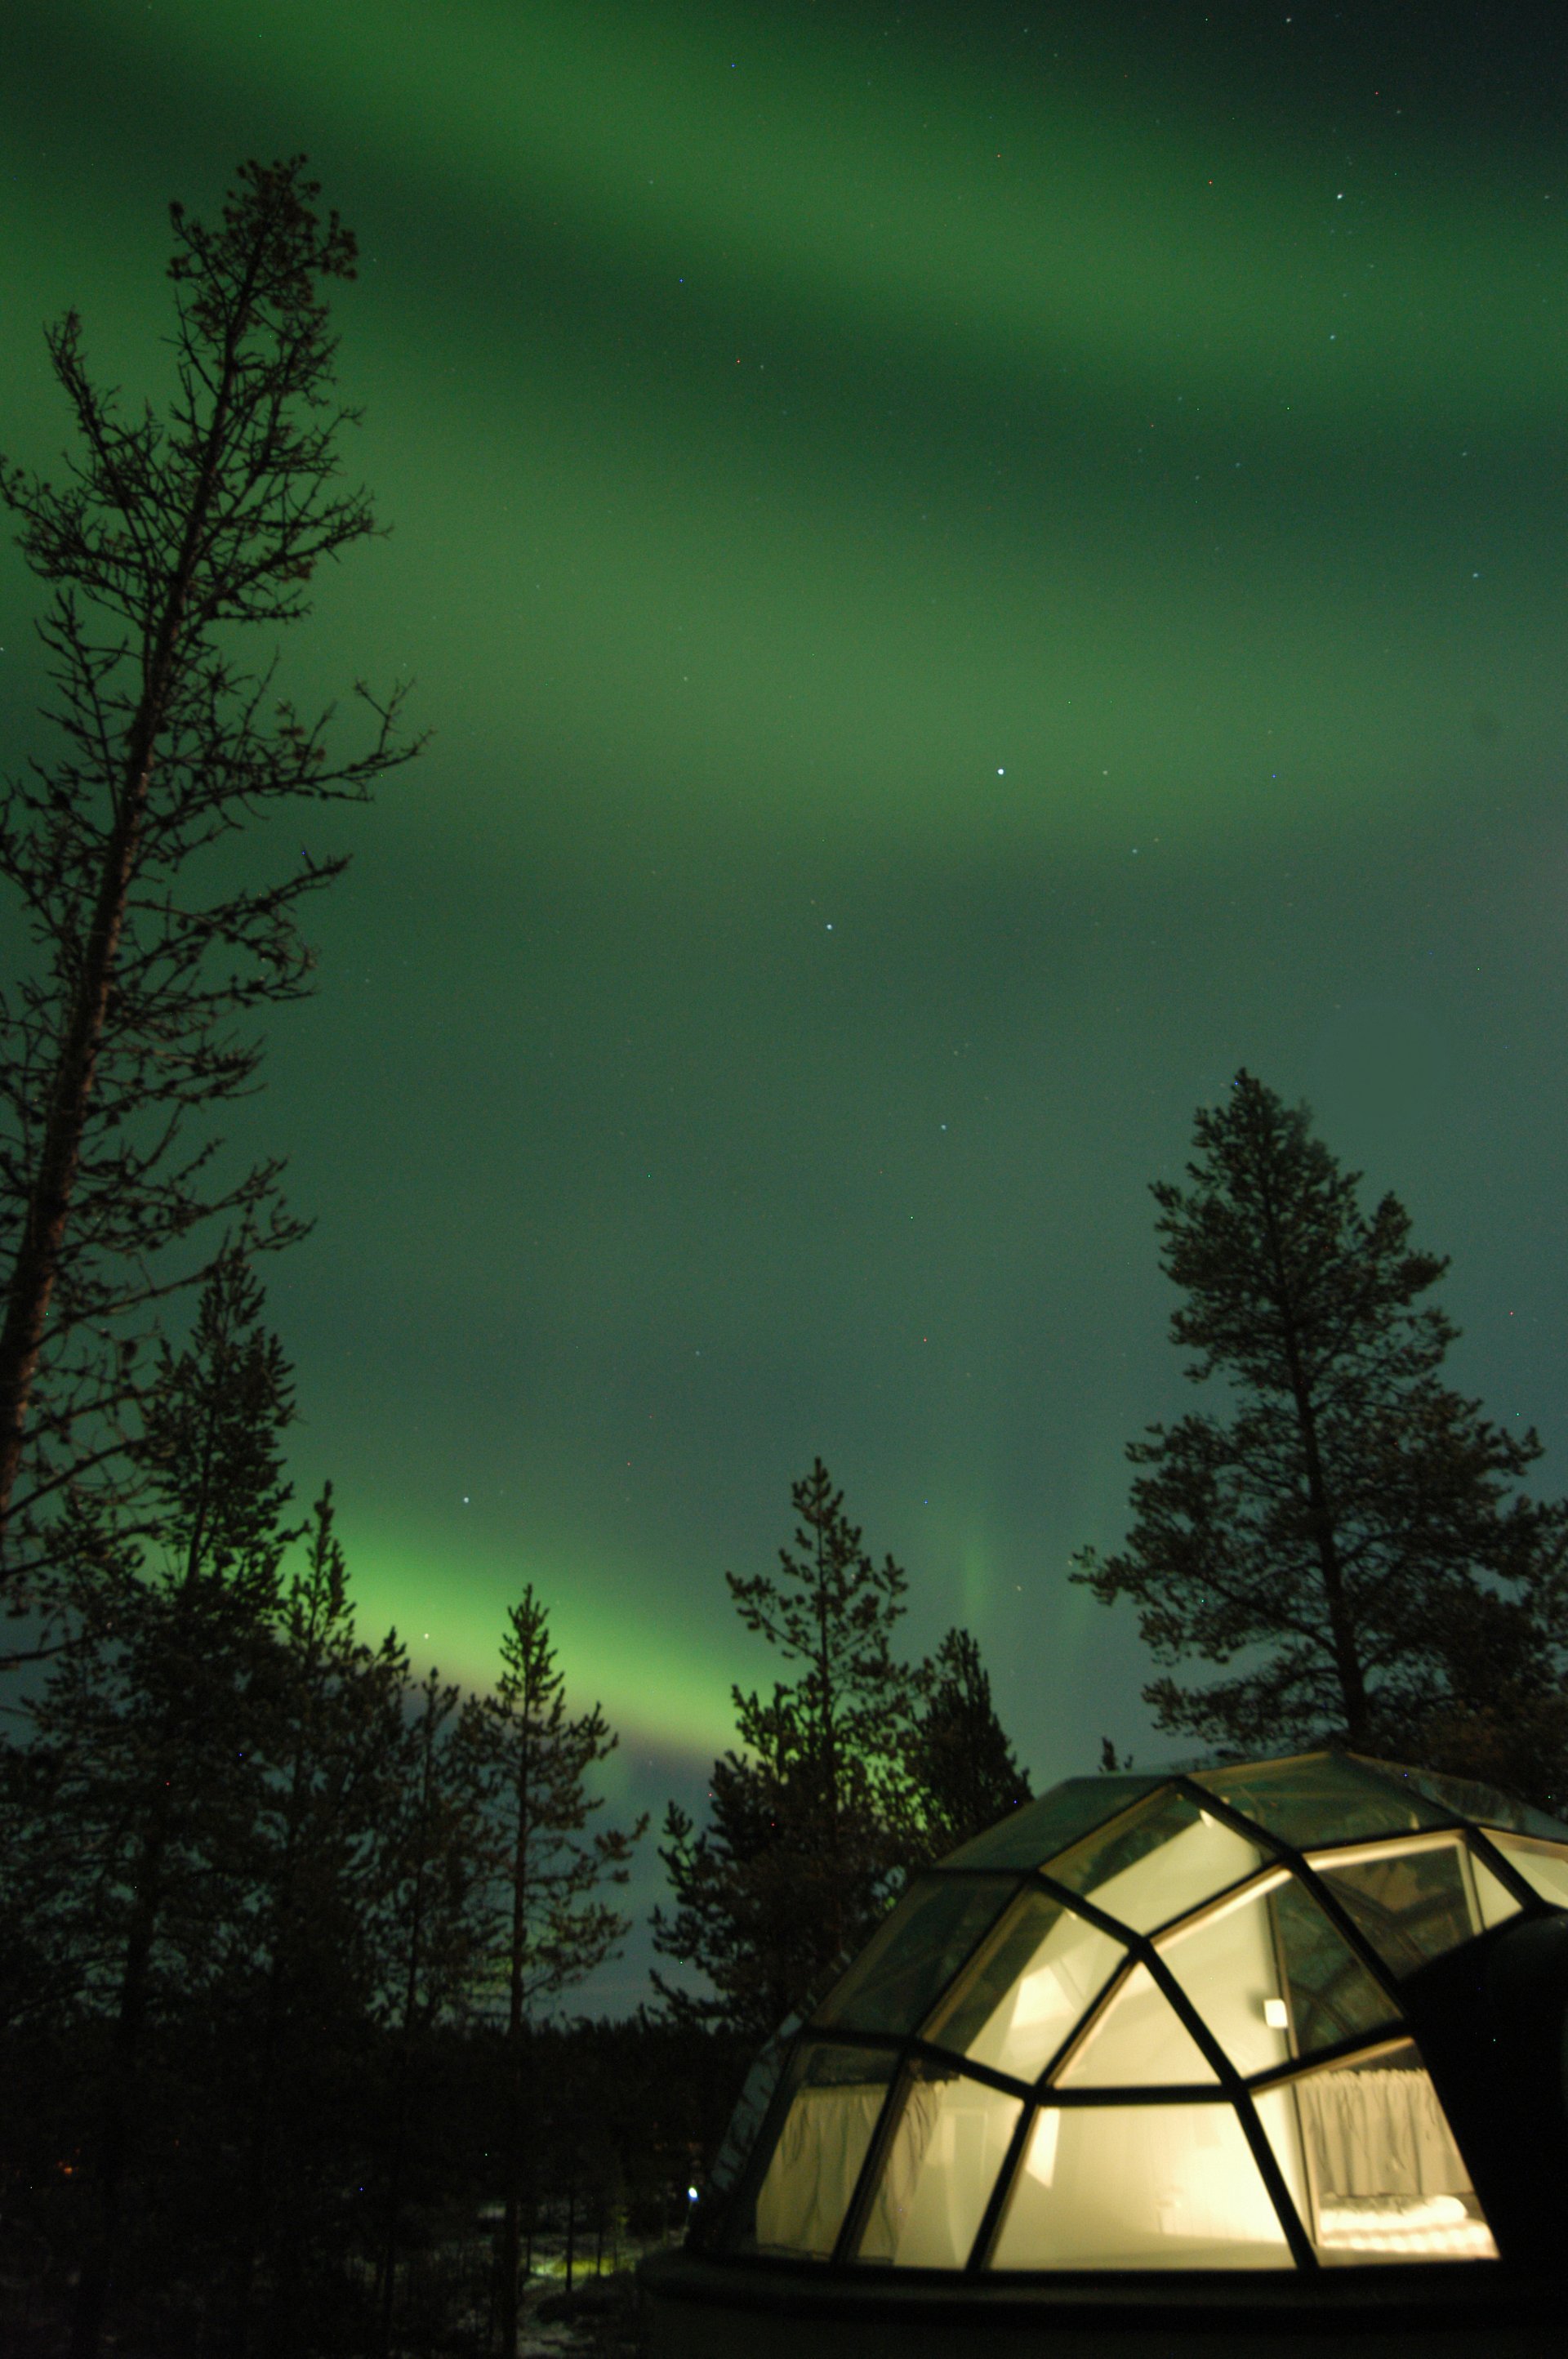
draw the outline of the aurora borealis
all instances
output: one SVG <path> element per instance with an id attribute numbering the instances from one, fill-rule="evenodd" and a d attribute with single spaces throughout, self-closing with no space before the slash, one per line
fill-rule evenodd
<path id="1" fill-rule="evenodd" d="M 1092 1761 L 1103 1730 L 1152 1761 L 1136 1639 L 1063 1581 L 1069 1549 L 1119 1533 L 1127 1438 L 1183 1398 L 1145 1190 L 1240 1062 L 1315 1108 L 1331 1145 L 1411 1205 L 1422 1242 L 1453 1254 L 1457 1381 L 1544 1436 L 1543 1483 L 1566 1484 L 1563 989 L 1568 178 L 1562 169 L 1563 34 L 1552 14 L 1451 6 L 890 5 L 686 0 L 15 0 L 6 16 L 3 448 L 42 464 L 64 431 L 37 328 L 75 304 L 96 366 L 135 396 L 157 380 L 168 198 L 213 212 L 239 157 L 305 151 L 362 243 L 362 277 L 339 302 L 343 386 L 367 411 L 354 457 L 395 534 L 334 577 L 284 661 L 301 699 L 412 672 L 432 750 L 373 810 L 306 829 L 356 864 L 317 919 L 320 995 L 277 1022 L 247 1138 L 287 1152 L 316 1236 L 272 1277 L 271 1308 L 299 1372 L 298 1484 L 332 1474 L 362 1606 L 452 1671 L 482 1679 L 504 1605 L 530 1578 L 550 1602 L 571 1689 L 622 1728 L 622 1782 L 654 1804 L 727 1739 L 729 1681 L 769 1676 L 728 1613 L 721 1581 L 783 1540 L 789 1480 L 822 1451 L 868 1536 L 911 1571 L 913 1647 L 968 1622 L 1037 1781 Z M 32 585 L 5 555 L 0 671 L 9 763 L 37 744 Z"/>

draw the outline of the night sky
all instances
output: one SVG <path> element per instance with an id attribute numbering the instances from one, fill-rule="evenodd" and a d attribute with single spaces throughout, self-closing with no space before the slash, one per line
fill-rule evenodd
<path id="1" fill-rule="evenodd" d="M 168 199 L 212 214 L 240 158 L 305 151 L 362 242 L 361 278 L 338 299 L 343 386 L 368 414 L 351 456 L 395 534 L 334 574 L 285 661 L 302 700 L 412 673 L 433 748 L 366 813 L 325 812 L 253 847 L 258 877 L 310 845 L 353 850 L 351 878 L 315 910 L 320 995 L 272 1026 L 267 1089 L 233 1131 L 251 1152 L 286 1148 L 314 1239 L 271 1274 L 271 1310 L 299 1370 L 298 1484 L 333 1476 L 362 1608 L 452 1674 L 484 1679 L 505 1605 L 530 1579 L 549 1601 L 572 1695 L 622 1728 L 618 1803 L 691 1799 L 730 1728 L 729 1681 L 772 1676 L 728 1608 L 722 1571 L 759 1569 L 787 1533 L 788 1483 L 822 1453 L 872 1546 L 910 1571 L 912 1650 L 968 1623 L 1037 1784 L 1092 1765 L 1106 1731 L 1146 1766 L 1180 1749 L 1149 1732 L 1136 1631 L 1065 1584 L 1069 1551 L 1121 1532 L 1128 1437 L 1184 1404 L 1146 1183 L 1180 1169 L 1194 1114 L 1242 1063 L 1314 1110 L 1332 1147 L 1411 1207 L 1421 1243 L 1452 1254 L 1457 1380 L 1545 1439 L 1544 1484 L 1568 1485 L 1565 1033 L 1568 216 L 1561 11 L 1397 5 L 880 5 L 880 0 L 9 0 L 5 22 L 0 444 L 47 470 L 64 436 L 38 328 L 75 303 L 98 371 L 137 394 L 162 382 Z M 5 756 L 38 746 L 32 586 L 13 554 L 0 560 Z M 599 1991 L 634 1995 L 635 1957 Z"/>

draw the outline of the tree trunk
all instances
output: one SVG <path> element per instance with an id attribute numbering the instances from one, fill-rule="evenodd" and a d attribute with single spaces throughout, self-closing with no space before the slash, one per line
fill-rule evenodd
<path id="1" fill-rule="evenodd" d="M 122 2194 L 133 2142 L 132 2101 L 146 2013 L 152 1951 L 162 1902 L 161 1877 L 168 1840 L 168 1788 L 159 1780 L 152 1826 L 142 1846 L 117 2013 L 109 2058 L 93 2190 L 94 2220 L 74 2304 L 70 2348 L 70 2359 L 97 2359 L 118 2254 Z"/>
<path id="2" fill-rule="evenodd" d="M 415 1887 L 399 2050 L 391 2152 L 388 2164 L 385 2218 L 379 2273 L 379 2359 L 390 2359 L 394 2312 L 394 2294 L 406 2151 L 409 2106 L 409 2083 L 416 2009 L 424 1897 L 424 1859 L 422 1851 Z"/>
<path id="3" fill-rule="evenodd" d="M 0 1330 L 0 1578 L 4 1577 L 3 1549 L 22 1456 L 27 1417 L 80 1162 L 81 1150 L 151 768 L 150 744 L 146 760 L 128 777 L 108 845 L 80 979 L 54 1074 L 39 1156 L 8 1291 L 4 1325 Z"/>
<path id="4" fill-rule="evenodd" d="M 518 1770 L 512 1874 L 512 1922 L 508 1965 L 506 2174 L 500 2293 L 503 2359 L 516 2359 L 524 2093 L 525 2089 L 524 1981 L 526 1938 L 528 1839 L 532 1830 L 525 1735 Z"/>
<path id="5" fill-rule="evenodd" d="M 266 2162 L 272 2141 L 273 2114 L 282 2016 L 282 1990 L 285 1970 L 276 1948 L 268 1973 L 255 2100 L 251 2112 L 241 2245 L 235 2273 L 232 2337 L 236 2359 L 246 2359 L 251 2342 L 257 2270 L 266 2236 L 268 2206 Z"/>
<path id="6" fill-rule="evenodd" d="M 161 733 L 177 678 L 178 657 L 209 514 L 216 489 L 237 367 L 237 330 L 230 328 L 199 476 L 146 663 L 142 692 L 128 734 L 95 902 L 68 1020 L 50 1084 L 42 1139 L 0 1331 L 0 1582 L 5 1579 L 5 1546 L 34 1384 L 59 1266 L 130 886 Z M 241 291 L 234 320 L 247 310 L 259 255 Z"/>
<path id="7" fill-rule="evenodd" d="M 1315 1405 L 1302 1358 L 1272 1195 L 1266 1175 L 1260 1175 L 1260 1190 L 1287 1364 L 1307 1484 L 1309 1519 L 1317 1553 L 1329 1621 L 1330 1639 L 1346 1712 L 1346 1735 L 1352 1747 L 1366 1746 L 1370 1735 L 1368 1698 L 1346 1595 L 1332 1507 L 1319 1447 Z"/>
<path id="8" fill-rule="evenodd" d="M 426 1706 L 422 1729 L 418 1843 L 410 1914 L 391 2155 L 389 2158 L 384 2230 L 380 2265 L 379 2308 L 379 2359 L 391 2359 L 395 2277 L 407 2141 L 410 2083 L 417 2013 L 427 1884 L 427 1853 L 434 1775 L 436 1725 L 434 1672 L 426 1687 Z"/>

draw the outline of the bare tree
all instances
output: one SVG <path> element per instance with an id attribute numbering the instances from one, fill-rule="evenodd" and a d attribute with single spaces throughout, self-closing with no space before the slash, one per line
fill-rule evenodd
<path id="1" fill-rule="evenodd" d="M 130 413 L 90 375 L 75 313 L 47 332 L 50 357 L 79 438 L 60 485 L 0 464 L 0 496 L 20 520 L 19 546 L 52 594 L 40 625 L 59 750 L 0 795 L 0 875 L 20 905 L 21 969 L 0 1001 L 0 1582 L 21 1597 L 70 1496 L 115 1500 L 131 1478 L 126 1451 L 161 1299 L 204 1277 L 212 1251 L 168 1252 L 211 1223 L 270 1248 L 302 1234 L 280 1199 L 278 1161 L 225 1172 L 209 1117 L 217 1105 L 254 1089 L 262 1048 L 244 1027 L 252 1011 L 305 992 L 312 959 L 297 929 L 298 904 L 341 874 L 344 861 L 305 854 L 292 875 L 258 886 L 238 882 L 224 840 L 279 807 L 304 799 L 364 799 L 376 777 L 418 749 L 400 730 L 401 686 L 382 701 L 358 687 L 373 720 L 367 745 L 347 760 L 329 756 L 326 712 L 308 720 L 274 694 L 275 657 L 244 663 L 243 629 L 299 621 L 317 567 L 375 530 L 367 495 L 342 487 L 337 444 L 358 413 L 337 401 L 324 283 L 353 277 L 352 234 L 312 210 L 319 190 L 297 159 L 243 166 L 216 229 L 173 207 L 174 389 L 166 409 Z"/>

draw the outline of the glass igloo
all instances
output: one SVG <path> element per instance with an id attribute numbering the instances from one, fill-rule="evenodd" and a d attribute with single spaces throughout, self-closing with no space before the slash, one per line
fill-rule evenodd
<path id="1" fill-rule="evenodd" d="M 1507 2156 L 1476 2112 L 1475 2057 L 1487 2039 L 1465 1979 L 1512 1926 L 1568 1910 L 1568 1828 L 1481 1788 L 1340 1753 L 1186 1774 L 1069 1779 L 917 1878 L 858 1960 L 794 2037 L 741 2142 L 730 2183 L 708 2207 L 700 2247 L 730 2269 L 771 2261 L 847 2278 L 908 2271 L 1017 2280 L 1018 2273 L 1318 2271 L 1416 2263 L 1495 2262 L 1506 2252 Z M 1563 1979 L 1559 1919 L 1550 1973 Z"/>

